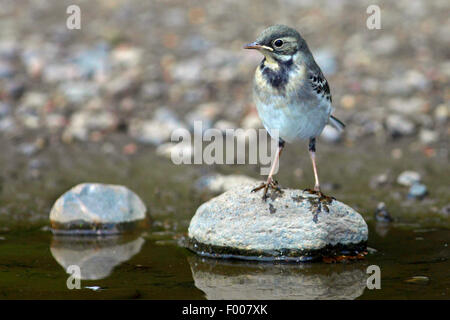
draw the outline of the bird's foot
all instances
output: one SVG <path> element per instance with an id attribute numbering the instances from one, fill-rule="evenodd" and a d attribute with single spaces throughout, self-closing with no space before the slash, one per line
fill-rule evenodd
<path id="1" fill-rule="evenodd" d="M 251 190 L 251 192 L 256 192 L 262 189 L 264 189 L 263 195 L 262 199 L 265 201 L 267 200 L 268 196 L 267 194 L 269 187 L 275 191 L 281 194 L 283 193 L 283 192 L 278 183 L 276 180 L 270 179 L 270 182 L 267 182 L 263 183 L 259 186 Z"/>
<path id="2" fill-rule="evenodd" d="M 332 203 L 333 200 L 337 200 L 334 197 L 323 194 L 320 190 L 315 188 L 314 190 L 310 189 L 305 189 L 304 192 L 317 195 L 318 196 L 317 201 L 313 201 L 312 203 L 313 211 L 314 209 L 316 215 L 322 211 L 323 208 L 326 212 L 330 212 L 329 211 L 328 205 Z M 317 219 L 317 216 L 315 216 L 315 219 Z"/>

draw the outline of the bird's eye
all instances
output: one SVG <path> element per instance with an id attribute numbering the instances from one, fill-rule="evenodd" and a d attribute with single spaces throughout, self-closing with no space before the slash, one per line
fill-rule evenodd
<path id="1" fill-rule="evenodd" d="M 283 41 L 280 39 L 274 41 L 274 46 L 277 47 L 281 47 L 283 45 Z"/>

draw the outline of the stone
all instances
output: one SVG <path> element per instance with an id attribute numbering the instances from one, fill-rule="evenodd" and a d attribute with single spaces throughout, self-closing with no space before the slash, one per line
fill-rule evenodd
<path id="1" fill-rule="evenodd" d="M 230 129 L 234 130 L 238 128 L 237 124 L 231 121 L 230 121 L 222 119 L 220 120 L 219 120 L 214 124 L 213 128 L 220 130 L 221 132 L 225 134 L 226 132 L 226 130 Z"/>
<path id="2" fill-rule="evenodd" d="M 437 142 L 439 138 L 439 133 L 436 131 L 423 128 L 422 128 L 419 133 L 419 139 L 421 143 L 426 144 L 431 144 Z"/>
<path id="3" fill-rule="evenodd" d="M 188 125 L 193 129 L 196 122 L 200 121 L 202 125 L 202 129 L 205 130 L 210 129 L 216 117 L 219 113 L 221 108 L 217 103 L 206 103 L 199 106 L 195 109 L 187 114 L 185 118 Z"/>
<path id="4" fill-rule="evenodd" d="M 336 143 L 340 141 L 341 139 L 341 132 L 335 128 L 331 126 L 327 125 L 328 126 L 325 126 L 320 136 L 320 139 L 326 142 L 331 143 Z"/>
<path id="5" fill-rule="evenodd" d="M 150 120 L 145 120 L 143 121 L 139 119 L 132 121 L 129 129 L 130 135 L 140 142 L 148 144 L 159 145 L 169 140 L 174 130 L 179 129 L 187 129 L 186 125 L 177 118 L 174 112 L 171 111 L 166 108 L 160 108 L 155 112 L 155 116 Z"/>
<path id="6" fill-rule="evenodd" d="M 192 145 L 183 143 L 177 143 L 167 142 L 169 143 L 164 143 L 160 145 L 156 148 L 156 153 L 157 155 L 165 157 L 172 160 L 172 156 L 175 155 L 181 159 L 185 159 L 186 158 L 191 159 L 194 153 L 194 149 Z"/>
<path id="7" fill-rule="evenodd" d="M 195 186 L 199 191 L 208 191 L 214 193 L 221 193 L 232 189 L 240 186 L 244 184 L 256 184 L 259 182 L 256 179 L 242 175 L 229 175 L 213 174 L 211 175 L 203 176 L 196 181 Z"/>
<path id="8" fill-rule="evenodd" d="M 70 141 L 74 138 L 81 141 L 86 141 L 89 137 L 89 133 L 93 131 L 102 131 L 114 128 L 117 124 L 117 120 L 114 114 L 108 111 L 99 109 L 101 110 L 82 110 L 72 114 L 69 124 L 63 134 L 64 141 Z"/>
<path id="9" fill-rule="evenodd" d="M 86 234 L 118 233 L 138 227 L 146 225 L 146 207 L 142 200 L 132 191 L 125 186 L 94 183 L 84 183 L 76 186 L 65 193 L 56 201 L 51 210 L 50 215 L 50 221 L 53 233 Z"/>
<path id="10" fill-rule="evenodd" d="M 416 182 L 410 188 L 408 194 L 408 198 L 413 199 L 423 199 L 428 193 L 428 191 L 426 185 Z"/>
<path id="11" fill-rule="evenodd" d="M 405 136 L 413 134 L 415 131 L 415 124 L 406 118 L 400 115 L 396 114 L 392 114 L 387 117 L 386 121 L 386 125 L 388 130 L 391 134 L 393 136 Z"/>
<path id="12" fill-rule="evenodd" d="M 418 114 L 426 110 L 426 103 L 427 103 L 425 99 L 417 97 L 413 97 L 408 99 L 400 98 L 393 98 L 388 101 L 389 107 L 391 110 L 397 113 L 402 114 Z"/>
<path id="13" fill-rule="evenodd" d="M 397 183 L 404 186 L 411 186 L 415 183 L 417 183 L 421 181 L 421 176 L 418 172 L 412 171 L 403 171 L 397 178 Z"/>
<path id="14" fill-rule="evenodd" d="M 70 81 L 66 82 L 62 82 L 59 88 L 69 102 L 75 103 L 77 104 L 85 102 L 89 98 L 94 97 L 98 95 L 98 87 L 95 83 L 86 81 Z"/>
<path id="15" fill-rule="evenodd" d="M 435 118 L 437 122 L 442 124 L 446 122 L 449 117 L 449 111 L 450 107 L 444 104 L 440 104 L 442 105 L 437 106 L 435 110 L 434 111 L 434 118 Z"/>
<path id="16" fill-rule="evenodd" d="M 319 203 L 317 196 L 300 190 L 284 189 L 282 194 L 272 192 L 271 196 L 266 202 L 261 199 L 261 192 L 250 192 L 258 184 L 237 186 L 201 205 L 192 219 L 188 231 L 189 236 L 188 247 L 199 255 L 211 257 L 229 257 L 269 261 L 276 260 L 302 262 L 343 254 L 356 256 L 365 250 L 368 237 L 368 227 L 361 215 L 345 204 L 335 200 L 328 204 Z"/>
<path id="17" fill-rule="evenodd" d="M 388 211 L 386 206 L 384 202 L 379 202 L 375 211 L 375 220 L 378 222 L 384 222 L 382 223 L 388 222 L 392 222 L 393 220 L 389 212 Z"/>
<path id="18" fill-rule="evenodd" d="M 256 129 L 263 128 L 262 122 L 261 121 L 257 113 L 255 112 L 251 112 L 253 113 L 250 113 L 244 117 L 241 123 L 241 127 L 244 129 Z"/>
<path id="19" fill-rule="evenodd" d="M 376 189 L 389 183 L 389 177 L 388 173 L 381 173 L 383 174 L 376 175 L 372 177 L 369 183 L 370 188 L 375 189 Z"/>

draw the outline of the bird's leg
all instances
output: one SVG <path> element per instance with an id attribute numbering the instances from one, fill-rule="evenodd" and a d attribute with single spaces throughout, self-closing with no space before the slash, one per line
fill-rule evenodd
<path id="1" fill-rule="evenodd" d="M 318 176 L 317 168 L 315 158 L 316 147 L 315 144 L 316 140 L 315 138 L 311 138 L 309 142 L 309 149 L 310 157 L 312 162 L 315 181 L 314 189 L 313 190 L 309 189 L 306 189 L 307 192 L 318 195 L 319 197 L 319 206 L 320 204 L 321 203 L 330 204 L 334 198 L 332 197 L 327 196 L 321 192 L 320 188 L 320 184 Z"/>
<path id="2" fill-rule="evenodd" d="M 278 150 L 275 156 L 274 161 L 271 168 L 267 181 L 259 186 L 253 189 L 252 192 L 255 192 L 260 190 L 264 188 L 263 199 L 264 200 L 268 199 L 267 198 L 267 192 L 269 187 L 273 188 L 274 189 L 279 192 L 282 192 L 279 186 L 278 185 L 277 181 L 273 180 L 272 177 L 274 173 L 274 171 L 279 161 L 282 151 L 284 147 L 285 143 L 281 138 L 279 141 L 279 145 Z"/>
<path id="3" fill-rule="evenodd" d="M 315 158 L 315 154 L 316 150 L 315 145 L 315 138 L 311 138 L 309 142 L 309 149 L 310 157 L 312 162 L 314 174 L 315 182 L 314 191 L 319 192 L 320 192 L 320 185 L 318 176 L 316 163 Z"/>

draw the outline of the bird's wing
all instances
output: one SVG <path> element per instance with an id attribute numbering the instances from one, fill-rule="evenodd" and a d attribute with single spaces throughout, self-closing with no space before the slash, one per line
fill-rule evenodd
<path id="1" fill-rule="evenodd" d="M 314 91 L 318 96 L 326 99 L 327 100 L 331 103 L 332 102 L 332 98 L 327 80 L 326 79 L 319 68 L 318 67 L 310 70 L 308 74 L 308 79 Z"/>

